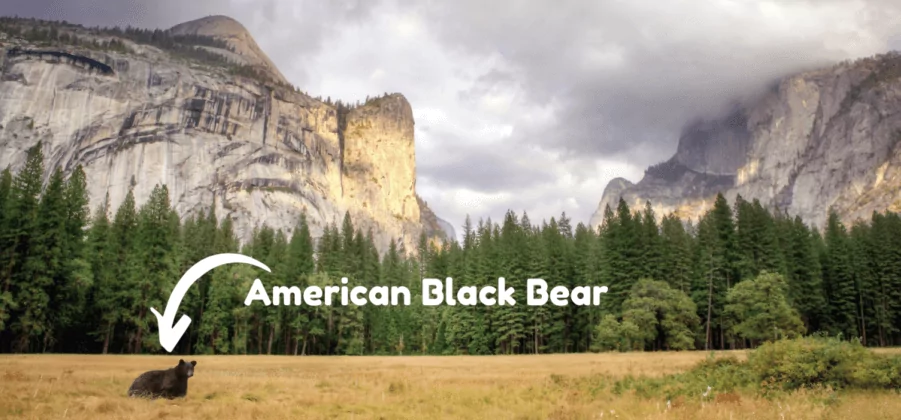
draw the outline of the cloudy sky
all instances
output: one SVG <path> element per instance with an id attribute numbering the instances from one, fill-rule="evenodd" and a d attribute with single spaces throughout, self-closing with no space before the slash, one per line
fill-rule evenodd
<path id="1" fill-rule="evenodd" d="M 695 0 L 418 1 L 408 0 L 196 0 L 5 0 L 1 13 L 67 20 L 88 25 L 128 25 L 163 28 L 211 14 L 225 14 L 242 22 L 292 83 L 313 94 L 353 101 L 384 92 L 402 92 L 412 104 L 416 121 L 418 190 L 440 216 L 459 228 L 465 216 L 499 220 L 507 209 L 528 212 L 533 221 L 566 213 L 576 221 L 588 222 L 608 181 L 618 176 L 637 182 L 647 166 L 669 158 L 676 149 L 680 127 L 690 118 L 715 115 L 735 100 L 751 97 L 780 76 L 839 60 L 901 49 L 901 2 L 894 0 L 789 0 L 783 1 Z"/>

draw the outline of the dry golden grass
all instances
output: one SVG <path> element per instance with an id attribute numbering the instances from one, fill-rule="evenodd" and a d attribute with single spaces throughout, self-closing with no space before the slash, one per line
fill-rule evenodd
<path id="1" fill-rule="evenodd" d="M 185 359 L 198 361 L 195 377 L 190 380 L 186 399 L 152 401 L 125 397 L 131 381 L 143 371 L 175 366 L 179 356 L 110 356 L 20 355 L 0 357 L 0 418 L 49 419 L 303 419 L 307 418 L 390 419 L 712 419 L 897 419 L 901 410 L 901 394 L 890 392 L 847 393 L 835 396 L 822 393 L 797 393 L 781 400 L 769 401 L 750 395 L 725 394 L 703 405 L 699 400 L 676 400 L 668 411 L 664 399 L 642 399 L 632 394 L 614 395 L 608 391 L 613 378 L 629 375 L 660 375 L 687 369 L 708 355 L 704 352 L 654 353 L 464 357 L 338 357 L 236 356 L 198 356 Z M 745 353 L 731 352 L 741 358 Z"/>

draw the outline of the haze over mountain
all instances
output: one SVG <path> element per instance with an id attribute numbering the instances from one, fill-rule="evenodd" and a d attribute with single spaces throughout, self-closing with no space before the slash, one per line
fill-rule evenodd
<path id="1" fill-rule="evenodd" d="M 668 161 L 649 168 L 637 185 L 622 179 L 611 181 L 590 223 L 594 226 L 601 225 L 608 210 L 613 211 L 621 198 L 633 208 L 641 208 L 649 201 L 658 215 L 673 213 L 696 222 L 712 207 L 719 192 L 731 203 L 739 196 L 748 201 L 758 200 L 767 208 L 799 217 L 813 225 L 824 228 L 831 208 L 849 225 L 858 218 L 868 220 L 874 211 L 901 211 L 901 58 L 898 52 L 807 72 L 786 78 L 755 103 L 737 109 L 725 118 L 709 121 L 697 121 L 684 129 L 677 153 Z"/>
<path id="2" fill-rule="evenodd" d="M 777 81 L 803 71 L 827 68 L 838 61 L 884 53 L 899 45 L 901 6 L 894 0 L 714 3 L 704 1 L 664 3 L 647 1 L 589 3 L 572 1 L 539 3 L 485 2 L 338 1 L 329 3 L 284 0 L 175 2 L 170 0 L 151 2 L 132 0 L 106 3 L 84 0 L 63 3 L 15 0 L 6 12 L 102 25 L 125 24 L 165 28 L 206 15 L 229 15 L 245 25 L 289 81 L 308 92 L 355 102 L 371 92 L 401 92 L 410 100 L 416 125 L 417 190 L 441 216 L 459 228 L 464 216 L 500 218 L 506 209 L 525 210 L 536 221 L 566 212 L 578 221 L 588 221 L 609 181 L 619 177 L 638 183 L 644 168 L 674 156 L 684 125 L 700 116 L 714 121 L 729 111 L 736 101 L 748 108 Z"/>

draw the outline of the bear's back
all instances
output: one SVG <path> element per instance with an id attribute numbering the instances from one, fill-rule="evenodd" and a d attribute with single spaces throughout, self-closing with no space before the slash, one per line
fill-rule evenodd
<path id="1" fill-rule="evenodd" d="M 147 396 L 154 397 L 158 396 L 162 393 L 166 374 L 166 370 L 156 370 L 146 372 L 138 376 L 133 382 L 129 388 L 128 393 L 129 396 Z"/>
<path id="2" fill-rule="evenodd" d="M 134 381 L 128 391 L 128 396 L 138 396 L 154 398 L 160 397 L 169 398 L 173 398 L 184 397 L 187 392 L 187 378 L 180 378 L 174 367 L 169 369 L 149 371 L 142 374 Z"/>

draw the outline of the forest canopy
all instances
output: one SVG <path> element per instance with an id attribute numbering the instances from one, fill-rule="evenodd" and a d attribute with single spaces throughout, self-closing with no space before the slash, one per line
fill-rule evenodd
<path id="1" fill-rule="evenodd" d="M 290 233 L 260 226 L 246 244 L 238 242 L 230 219 L 210 211 L 179 218 L 165 185 L 157 185 L 145 204 L 137 206 L 132 193 L 114 209 L 108 202 L 88 203 L 84 171 L 76 167 L 67 177 L 57 168 L 43 186 L 44 168 L 40 143 L 29 150 L 26 165 L 16 173 L 4 170 L 0 181 L 0 352 L 161 353 L 152 307 L 162 307 L 178 278 L 193 264 L 214 253 L 239 252 L 261 261 L 273 270 L 263 278 L 268 283 L 300 288 L 339 286 L 344 276 L 357 286 L 407 287 L 412 294 L 411 305 L 273 306 L 243 304 L 254 279 L 262 276 L 251 267 L 238 265 L 216 268 L 191 287 L 179 310 L 193 320 L 175 352 L 182 354 L 503 354 L 752 348 L 780 338 L 819 334 L 855 339 L 870 347 L 901 344 L 901 217 L 893 212 L 876 213 L 847 227 L 833 211 L 822 232 L 785 213 L 772 212 L 755 200 L 738 199 L 731 205 L 719 195 L 712 209 L 696 222 L 684 222 L 669 214 L 658 219 L 650 204 L 636 211 L 621 200 L 616 208 L 606 208 L 603 226 L 596 230 L 579 223 L 575 227 L 565 213 L 535 225 L 526 213 L 508 212 L 501 222 L 464 220 L 461 241 L 431 242 L 423 235 L 416 250 L 406 250 L 399 240 L 380 254 L 371 231 L 363 232 L 346 214 L 340 225 L 333 220 L 314 241 L 306 216 L 301 215 Z M 514 289 L 513 299 L 525 301 L 528 279 L 543 278 L 549 287 L 608 286 L 597 305 L 422 306 L 422 279 L 453 277 L 455 287 L 496 285 L 500 276 Z"/>

